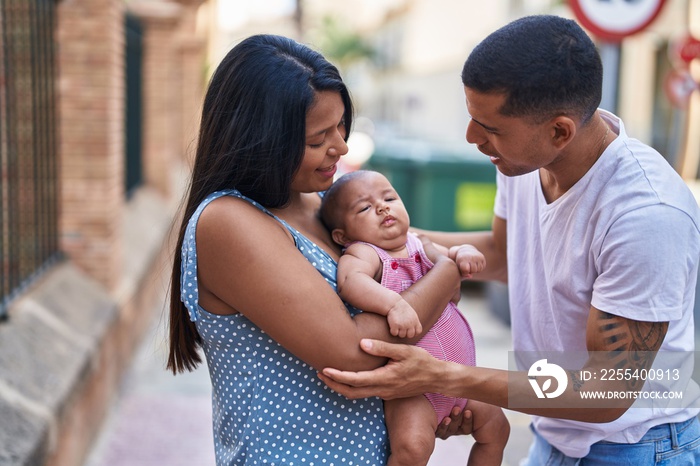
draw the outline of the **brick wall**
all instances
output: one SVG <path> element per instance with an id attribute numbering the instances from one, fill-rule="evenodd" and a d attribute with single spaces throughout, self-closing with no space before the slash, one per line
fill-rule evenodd
<path id="1" fill-rule="evenodd" d="M 123 247 L 121 242 L 124 202 L 124 24 L 125 4 L 119 0 L 65 0 L 60 3 L 58 24 L 59 62 L 61 185 L 61 249 L 78 265 L 110 290 L 118 286 L 122 268 Z M 128 9 L 141 20 L 144 31 L 143 70 L 143 171 L 145 184 L 156 189 L 166 198 L 173 196 L 172 174 L 194 151 L 203 87 L 205 42 L 197 35 L 195 17 L 201 0 L 183 0 L 178 3 L 163 1 L 132 2 Z"/>
<path id="2" fill-rule="evenodd" d="M 114 289 L 121 274 L 122 247 L 120 237 L 122 229 L 124 158 L 124 3 L 119 0 L 65 0 L 58 5 L 59 129 L 60 177 L 61 192 L 59 229 L 61 233 L 60 247 L 77 265 L 109 289 Z"/>
<path id="3" fill-rule="evenodd" d="M 67 259 L 50 268 L 10 305 L 9 318 L 0 328 L 0 464 L 33 464 L 51 466 L 74 466 L 82 464 L 101 426 L 124 371 L 145 331 L 163 307 L 163 281 L 170 268 L 173 244 L 170 227 L 183 187 L 178 183 L 187 171 L 185 149 L 194 140 L 203 87 L 204 42 L 198 37 L 193 19 L 203 0 L 130 0 L 60 0 L 57 5 L 57 65 L 60 247 Z M 127 200 L 124 191 L 125 141 L 125 17 L 127 5 L 140 18 L 144 30 L 143 71 L 143 148 L 144 184 Z"/>

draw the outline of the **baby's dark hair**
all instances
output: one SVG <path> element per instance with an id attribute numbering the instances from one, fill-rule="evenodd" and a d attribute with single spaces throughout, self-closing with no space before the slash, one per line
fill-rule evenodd
<path id="1" fill-rule="evenodd" d="M 342 216 L 339 211 L 339 202 L 343 186 L 352 180 L 370 173 L 370 170 L 357 170 L 345 174 L 338 178 L 324 194 L 322 200 L 320 210 L 320 218 L 325 227 L 331 232 L 335 229 L 343 227 L 342 222 Z"/>

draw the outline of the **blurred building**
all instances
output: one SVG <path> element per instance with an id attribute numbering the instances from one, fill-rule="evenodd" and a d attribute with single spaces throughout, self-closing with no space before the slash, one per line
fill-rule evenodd
<path id="1" fill-rule="evenodd" d="M 321 0 L 268 0 L 274 14 L 257 16 L 251 21 L 230 25 L 220 30 L 217 52 L 210 54 L 214 62 L 232 45 L 248 35 L 259 32 L 269 32 L 291 36 L 320 50 L 339 67 L 353 95 L 359 118 L 357 129 L 371 133 L 378 139 L 411 137 L 429 143 L 450 144 L 459 150 L 476 151 L 463 140 L 468 119 L 460 77 L 462 64 L 472 48 L 490 32 L 516 18 L 531 14 L 546 13 L 575 18 L 570 0 L 492 0 L 486 8 L 480 0 L 358 0 L 351 2 L 328 2 Z M 700 166 L 700 59 L 696 58 L 681 71 L 675 46 L 680 38 L 689 34 L 700 37 L 700 0 L 665 0 L 658 16 L 646 28 L 615 43 L 609 43 L 589 31 L 603 55 L 606 77 L 602 107 L 615 112 L 624 120 L 628 133 L 659 150 L 694 188 Z"/>
<path id="2" fill-rule="evenodd" d="M 700 157 L 700 57 L 685 65 L 694 75 L 687 74 L 691 85 L 680 96 L 669 87 L 670 81 L 680 71 L 680 62 L 675 45 L 683 37 L 690 34 L 700 39 L 700 3 L 696 0 L 667 0 L 657 18 L 646 28 L 640 32 L 625 38 L 620 44 L 617 60 L 619 71 L 614 100 L 608 104 L 625 122 L 628 133 L 659 150 L 692 186 L 700 174 L 698 163 Z M 606 47 L 605 42 L 598 39 L 599 46 Z"/>
<path id="3" fill-rule="evenodd" d="M 138 342 L 163 304 L 154 302 L 161 295 L 173 248 L 169 237 L 194 143 L 206 69 L 206 23 L 202 21 L 203 0 L 0 0 L 0 206 L 0 440 L 0 465 L 80 465 L 93 441 Z"/>
<path id="4" fill-rule="evenodd" d="M 319 0 L 303 0 L 307 30 L 303 39 L 312 43 L 317 37 L 313 31 L 324 15 L 343 19 L 341 25 L 356 32 L 376 51 L 371 59 L 356 61 L 343 70 L 358 107 L 358 113 L 374 121 L 378 129 L 400 136 L 408 135 L 438 141 L 463 141 L 467 117 L 460 77 L 461 68 L 470 50 L 490 32 L 516 18 L 531 14 L 546 13 L 575 18 L 568 1 L 550 0 L 494 0 L 486 7 L 479 0 L 393 0 L 332 3 Z M 657 18 L 645 29 L 624 39 L 616 48 L 615 65 L 619 69 L 614 87 L 605 91 L 614 94 L 603 102 L 624 120 L 629 133 L 660 150 L 689 179 L 697 179 L 700 154 L 700 120 L 697 101 L 700 97 L 699 90 L 680 99 L 669 95 L 666 82 L 674 69 L 673 42 L 693 30 L 696 38 L 700 36 L 700 3 L 696 0 L 667 0 Z M 611 49 L 609 44 L 591 34 L 601 50 Z M 700 71 L 696 70 L 694 76 L 696 89 L 700 80 Z M 700 58 L 693 65 L 700 68 Z"/>

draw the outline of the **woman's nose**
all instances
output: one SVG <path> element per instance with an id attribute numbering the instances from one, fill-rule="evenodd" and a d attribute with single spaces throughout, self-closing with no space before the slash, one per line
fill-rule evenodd
<path id="1" fill-rule="evenodd" d="M 333 142 L 329 148 L 328 154 L 332 156 L 338 156 L 338 157 L 346 155 L 348 152 L 348 146 L 343 136 L 338 132 L 337 132 Z"/>

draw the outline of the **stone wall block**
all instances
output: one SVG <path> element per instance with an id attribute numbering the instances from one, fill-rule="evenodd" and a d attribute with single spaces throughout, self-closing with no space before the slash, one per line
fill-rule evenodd
<path id="1" fill-rule="evenodd" d="M 0 389 L 0 394 L 4 392 L 5 396 L 0 396 L 0 418 L 4 427 L 0 431 L 0 466 L 31 466 L 43 464 L 43 459 L 47 454 L 49 427 L 48 420 L 32 413 L 13 402 L 8 400 L 7 390 Z"/>
<path id="2" fill-rule="evenodd" d="M 101 346 L 118 316 L 118 307 L 98 282 L 85 276 L 73 264 L 65 263 L 55 267 L 32 289 L 11 306 L 8 321 L 0 325 L 0 406 L 7 405 L 14 409 L 5 408 L 13 422 L 5 423 L 5 416 L 0 431 L 0 452 L 12 452 L 19 448 L 26 457 L 41 456 L 41 461 L 15 464 L 45 464 L 45 455 L 56 448 L 61 424 L 70 417 L 76 405 L 82 402 L 87 382 L 96 369 Z M 33 440 L 35 445 L 25 445 Z"/>

